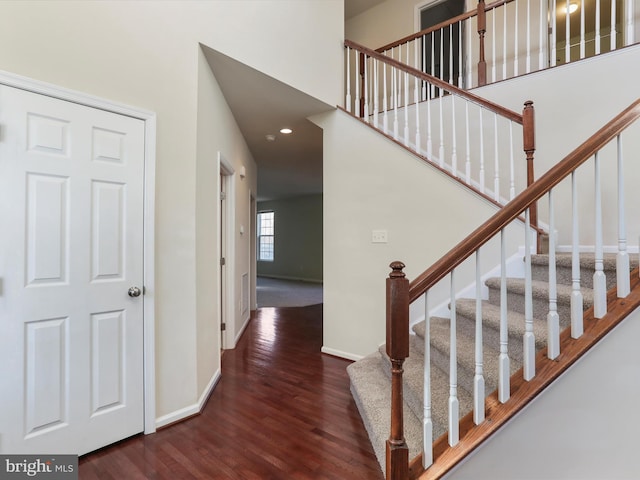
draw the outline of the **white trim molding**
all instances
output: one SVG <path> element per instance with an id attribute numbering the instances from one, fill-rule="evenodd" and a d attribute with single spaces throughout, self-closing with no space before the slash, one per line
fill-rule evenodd
<path id="1" fill-rule="evenodd" d="M 211 394 L 221 378 L 221 370 L 218 369 L 211 378 L 207 386 L 199 397 L 198 402 L 170 413 L 158 418 L 155 423 L 156 428 L 161 428 L 183 420 L 191 416 L 201 413 L 205 406 Z"/>

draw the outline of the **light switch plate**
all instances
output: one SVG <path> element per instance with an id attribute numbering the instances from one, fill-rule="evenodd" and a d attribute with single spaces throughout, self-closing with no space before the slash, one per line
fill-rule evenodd
<path id="1" fill-rule="evenodd" d="M 387 230 L 373 230 L 372 233 L 372 243 L 387 243 L 388 239 L 387 238 Z"/>

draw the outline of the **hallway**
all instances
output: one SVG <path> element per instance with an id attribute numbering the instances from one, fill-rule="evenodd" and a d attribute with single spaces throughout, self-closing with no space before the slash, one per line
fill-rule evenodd
<path id="1" fill-rule="evenodd" d="M 296 479 L 307 480 L 342 480 L 351 479 L 382 480 L 383 476 L 349 390 L 349 382 L 345 368 L 351 362 L 320 353 L 322 342 L 322 304 L 300 308 L 263 308 L 256 311 L 236 349 L 224 352 L 222 364 L 222 376 L 202 414 L 147 436 L 140 435 L 80 458 L 79 479 L 184 479 L 188 478 L 278 480 Z"/>

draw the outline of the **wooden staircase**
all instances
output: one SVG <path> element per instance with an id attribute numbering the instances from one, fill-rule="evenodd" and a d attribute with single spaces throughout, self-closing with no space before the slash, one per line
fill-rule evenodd
<path id="1" fill-rule="evenodd" d="M 383 471 L 385 467 L 384 443 L 390 434 L 387 416 L 380 417 L 380 412 L 387 412 L 391 383 L 390 370 L 391 364 L 383 345 L 374 353 L 348 367 L 352 392 L 364 421 Z M 422 451 L 422 419 L 424 399 L 424 362 L 426 321 L 422 321 L 412 327 L 413 334 L 410 339 L 410 354 L 404 364 L 405 432 L 411 458 Z M 450 319 L 443 317 L 431 317 L 431 383 L 434 438 L 447 436 L 447 402 L 449 397 Z M 458 396 L 461 418 L 470 413 L 473 407 L 473 389 L 475 369 L 474 347 L 476 299 L 456 299 L 458 367 Z M 498 360 L 500 349 L 500 278 L 488 278 L 485 283 L 489 289 L 489 299 L 482 301 L 482 323 L 483 329 L 485 388 L 490 395 L 498 388 Z M 509 312 L 508 347 L 513 385 L 518 379 L 517 373 L 523 366 L 523 337 L 525 330 L 523 278 L 510 278 L 507 283 Z M 532 255 L 534 292 L 534 331 L 537 352 L 543 351 L 547 344 L 547 320 L 549 291 L 548 276 L 548 255 Z M 558 281 L 558 307 L 561 327 L 568 328 L 570 324 L 571 254 L 557 256 L 556 270 Z M 593 306 L 593 291 L 588 285 L 594 274 L 594 254 L 581 255 L 584 308 L 586 312 Z M 615 288 L 616 270 L 615 255 L 605 255 L 604 269 L 610 288 Z M 637 268 L 637 258 L 632 261 L 632 267 Z"/>
<path id="2" fill-rule="evenodd" d="M 410 282 L 405 276 L 402 262 L 393 262 L 387 284 L 387 344 L 376 352 L 349 367 L 353 393 L 380 463 L 388 479 L 440 478 L 511 418 L 622 320 L 640 305 L 640 284 L 636 258 L 631 261 L 627 251 L 624 185 L 625 181 L 621 135 L 640 118 L 640 100 L 637 100 L 532 184 L 423 273 Z M 484 282 L 489 292 L 484 302 L 478 288 L 475 298 L 451 300 L 450 318 L 427 316 L 426 323 L 414 325 L 409 336 L 409 304 L 426 294 L 445 277 L 450 277 L 452 298 L 457 296 L 453 272 L 475 253 L 476 285 L 480 283 L 480 250 L 486 245 L 499 239 L 502 246 L 501 265 L 505 272 L 504 232 L 507 226 L 521 221 L 524 215 L 525 278 L 489 278 Z M 549 235 L 549 255 L 533 255 L 531 208 L 543 199 L 548 200 L 548 230 L 556 233 L 553 193 L 555 186 L 569 183 L 571 194 L 571 215 L 565 215 L 563 229 L 571 231 L 570 255 L 556 254 L 556 234 Z M 580 245 L 576 169 L 593 159 L 595 184 L 589 194 L 594 202 L 594 255 L 578 255 Z M 606 214 L 618 219 L 616 254 L 603 255 L 602 190 L 618 199 L 617 211 Z M 618 147 L 606 150 L 610 169 L 617 165 L 618 176 L 613 185 L 602 188 L 599 153 L 610 143 Z M 639 224 L 632 221 L 634 231 Z"/>

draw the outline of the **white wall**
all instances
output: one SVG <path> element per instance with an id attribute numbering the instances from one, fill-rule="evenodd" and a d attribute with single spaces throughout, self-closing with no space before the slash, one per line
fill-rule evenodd
<path id="1" fill-rule="evenodd" d="M 342 65 L 343 0 L 270 1 L 260 0 L 129 2 L 96 1 L 84 2 L 64 1 L 0 2 L 0 69 L 156 112 L 157 118 L 156 225 L 156 300 L 157 416 L 168 422 L 195 406 L 204 386 L 219 367 L 218 359 L 209 352 L 219 350 L 211 324 L 216 320 L 213 303 L 201 295 L 214 295 L 216 267 L 208 264 L 212 255 L 206 244 L 216 237 L 216 215 L 208 209 L 211 191 L 218 191 L 214 152 L 222 150 L 229 160 L 247 168 L 246 185 L 236 187 L 238 207 L 243 209 L 236 222 L 239 226 L 249 211 L 248 189 L 255 191 L 255 167 L 216 84 L 202 58 L 199 42 L 264 72 L 327 103 L 336 104 L 340 101 L 341 83 L 326 80 L 340 77 Z M 238 238 L 236 265 L 240 272 L 249 269 L 249 240 Z"/>
<path id="2" fill-rule="evenodd" d="M 551 479 L 598 480 L 604 479 L 621 480 L 637 479 L 640 473 L 639 445 L 635 427 L 640 421 L 640 384 L 637 380 L 640 367 L 640 354 L 636 340 L 640 335 L 640 310 L 637 310 L 562 376 L 562 380 L 554 383 L 446 478 L 450 479 L 497 480 Z"/>
<path id="3" fill-rule="evenodd" d="M 324 328 L 323 351 L 349 358 L 358 358 L 374 351 L 378 345 L 385 342 L 385 280 L 390 272 L 389 265 L 393 260 L 401 260 L 407 265 L 405 272 L 410 280 L 414 278 L 458 243 L 495 212 L 496 207 L 474 195 L 466 188 L 407 152 L 396 144 L 341 111 L 314 116 L 312 120 L 324 129 Z M 507 230 L 507 256 L 511 255 L 524 240 L 520 223 Z M 457 285 L 464 287 L 473 281 L 475 268 L 473 256 L 457 276 Z M 483 269 L 489 269 L 500 263 L 496 244 L 488 249 L 482 260 Z M 388 230 L 388 244 L 371 243 L 372 230 Z M 435 306 L 446 299 L 442 296 L 430 298 L 431 306 Z M 448 280 L 445 278 L 444 293 L 448 292 Z"/>

